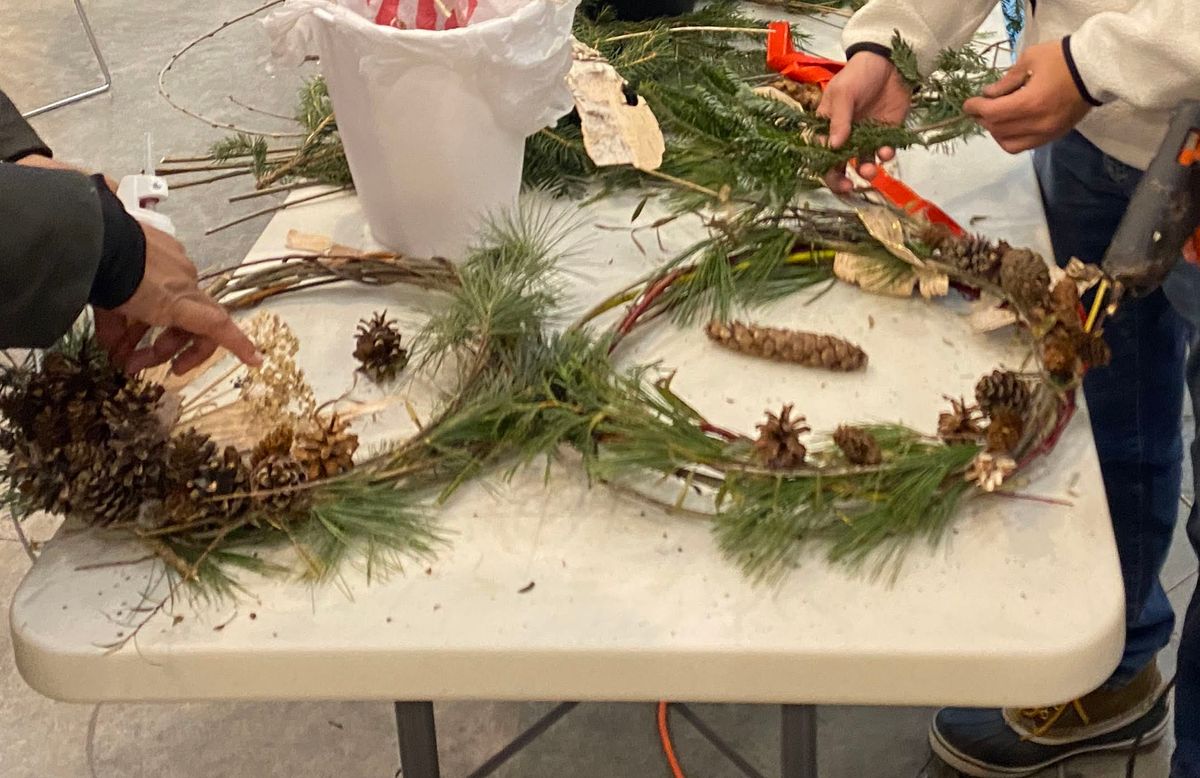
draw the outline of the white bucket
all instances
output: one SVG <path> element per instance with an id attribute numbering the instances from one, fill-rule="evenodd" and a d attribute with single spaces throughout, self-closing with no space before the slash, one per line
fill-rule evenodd
<path id="1" fill-rule="evenodd" d="M 356 189 L 376 241 L 392 249 L 417 256 L 463 257 L 487 216 L 514 204 L 519 193 L 525 138 L 570 111 L 574 104 L 564 79 L 571 65 L 570 27 L 578 0 L 481 0 L 469 27 L 450 30 L 407 30 L 375 24 L 372 0 L 291 0 L 265 20 L 276 57 L 296 62 L 311 54 L 319 54 Z"/>

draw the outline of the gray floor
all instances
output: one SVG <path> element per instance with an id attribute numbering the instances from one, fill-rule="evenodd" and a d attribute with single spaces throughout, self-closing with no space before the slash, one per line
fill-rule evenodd
<path id="1" fill-rule="evenodd" d="M 394 776 L 397 764 L 390 707 L 380 704 L 344 703 L 79 706 L 50 702 L 26 688 L 13 667 L 7 619 L 0 619 L 0 775 L 4 778 L 268 777 Z M 156 94 L 157 72 L 175 50 L 225 19 L 258 4 L 244 0 L 91 0 L 86 5 L 116 78 L 113 93 L 38 119 L 35 124 L 62 157 L 117 176 L 140 169 L 144 132 L 153 131 L 159 152 L 183 155 L 202 151 L 225 133 L 172 111 Z M 597 705 L 581 707 L 502 773 L 509 778 L 572 775 L 584 778 L 666 776 L 655 733 L 652 705 Z M 28 109 L 99 80 L 69 0 L 0 3 L 0 87 Z M 237 109 L 230 96 L 265 110 L 289 112 L 300 75 L 268 67 L 262 35 L 253 24 L 243 24 L 196 48 L 169 77 L 170 90 L 187 104 L 224 119 L 269 129 L 273 120 Z M 931 765 L 925 738 L 929 710 L 856 708 L 821 712 L 821 765 L 825 778 L 905 778 L 947 774 Z M 240 259 L 265 223 L 265 218 L 204 238 L 203 231 L 268 203 L 230 205 L 225 199 L 252 188 L 245 178 L 178 192 L 165 209 L 176 221 L 182 238 L 200 266 L 224 265 Z M 450 704 L 438 708 L 445 776 L 458 778 L 545 709 L 540 705 Z M 775 774 L 778 716 L 773 710 L 744 706 L 704 706 L 703 715 L 768 775 Z M 689 778 L 731 778 L 739 774 L 684 725 L 677 724 L 677 745 Z M 1180 534 L 1163 578 L 1178 609 L 1183 607 L 1196 581 L 1196 561 Z M 9 527 L 0 525 L 0 602 L 6 603 L 29 565 Z M 1084 758 L 1046 775 L 1097 778 L 1124 776 L 1124 760 Z M 1169 742 L 1140 758 L 1136 774 L 1144 778 L 1165 776 Z M 1174 668 L 1174 644 L 1163 660 L 1167 672 Z M 36 536 L 48 537 L 53 527 L 32 527 Z"/>

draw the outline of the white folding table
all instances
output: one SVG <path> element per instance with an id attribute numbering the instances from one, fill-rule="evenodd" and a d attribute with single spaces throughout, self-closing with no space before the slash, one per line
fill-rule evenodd
<path id="1" fill-rule="evenodd" d="M 1123 640 L 1123 593 L 1114 541 L 1086 413 L 1080 413 L 1051 455 L 1017 485 L 1019 491 L 1070 503 L 984 498 L 967 504 L 941 548 L 914 547 L 895 581 L 854 575 L 812 557 L 778 586 L 753 585 L 717 550 L 705 521 L 665 513 L 583 479 L 568 457 L 554 464 L 548 484 L 539 465 L 507 482 L 497 476 L 465 486 L 440 512 L 451 541 L 431 563 L 412 563 L 404 574 L 367 583 L 361 570 L 347 570 L 337 583 L 317 588 L 298 582 L 246 579 L 250 596 L 237 603 L 185 604 L 149 624 L 134 644 L 112 655 L 100 649 L 128 628 L 152 564 L 78 570 L 89 563 L 138 557 L 139 547 L 68 527 L 49 543 L 15 595 L 10 615 L 18 668 L 31 687 L 53 698 L 75 701 L 283 700 L 395 700 L 406 778 L 438 775 L 431 700 L 693 701 L 780 704 L 784 710 L 781 754 L 784 778 L 815 776 L 815 704 L 936 705 L 1024 705 L 1057 702 L 1092 690 L 1116 666 Z M 945 393 L 970 395 L 978 375 L 1021 358 L 1012 334 L 972 335 L 959 305 L 874 297 L 840 286 L 810 305 L 803 293 L 751 314 L 756 320 L 837 333 L 863 345 L 871 359 L 865 374 L 831 375 L 720 352 L 698 329 L 661 324 L 637 338 L 623 358 L 678 370 L 673 387 L 715 421 L 750 433 L 768 408 L 792 401 L 818 430 L 845 421 L 892 420 L 932 430 Z M 1006 156 L 986 139 L 961 146 L 954 158 L 920 151 L 902 155 L 905 181 L 974 229 L 1050 253 L 1029 158 Z M 412 332 L 439 298 L 402 290 L 343 288 L 278 301 L 271 306 L 302 338 L 300 361 L 322 397 L 338 397 L 354 383 L 350 353 L 356 320 L 386 306 Z M 585 247 L 568 265 L 566 310 L 573 314 L 645 273 L 660 248 L 653 232 L 640 235 L 645 256 L 619 227 L 628 227 L 637 197 L 608 199 L 583 214 Z M 357 201 L 348 195 L 284 210 L 272 220 L 247 259 L 280 254 L 289 228 L 328 235 L 345 244 L 367 247 L 369 240 Z M 408 413 L 387 411 L 360 432 L 368 442 L 411 433 Z M 698 226 L 662 234 L 665 250 L 683 248 Z M 568 710 L 571 703 L 552 712 L 514 745 L 517 749 Z M 432 396 L 413 385 L 414 403 L 427 411 Z"/>

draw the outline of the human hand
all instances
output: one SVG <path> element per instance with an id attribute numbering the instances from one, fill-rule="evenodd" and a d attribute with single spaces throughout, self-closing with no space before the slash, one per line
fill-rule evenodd
<path id="1" fill-rule="evenodd" d="M 853 122 L 868 119 L 898 126 L 906 119 L 911 106 L 912 90 L 889 59 L 873 52 L 861 51 L 852 56 L 847 64 L 828 84 L 816 113 L 830 119 L 829 147 L 836 149 L 842 147 L 849 139 Z M 860 175 L 869 180 L 879 173 L 876 161 L 887 162 L 895 157 L 894 149 L 884 147 L 875 151 L 874 159 L 859 161 L 857 170 Z M 825 180 L 831 191 L 842 194 L 850 192 L 853 186 L 844 169 L 835 169 L 826 173 Z"/>
<path id="2" fill-rule="evenodd" d="M 1025 50 L 1001 79 L 983 89 L 982 96 L 969 99 L 964 104 L 964 111 L 978 120 L 1004 150 L 1013 154 L 1040 146 L 1065 135 L 1085 116 L 1092 107 L 1080 92 L 1072 76 L 1060 41 L 1052 41 L 1032 46 Z"/>
<path id="3" fill-rule="evenodd" d="M 197 271 L 182 247 L 174 238 L 152 227 L 143 225 L 146 241 L 146 262 L 143 280 L 129 300 L 112 311 L 95 309 L 96 338 L 117 365 L 132 373 L 171 361 L 174 374 L 182 375 L 202 364 L 220 347 L 224 347 L 247 365 L 261 365 L 261 358 L 252 342 L 244 335 L 225 310 L 199 288 Z M 144 336 L 154 325 L 166 328 L 148 347 L 138 347 Z"/>

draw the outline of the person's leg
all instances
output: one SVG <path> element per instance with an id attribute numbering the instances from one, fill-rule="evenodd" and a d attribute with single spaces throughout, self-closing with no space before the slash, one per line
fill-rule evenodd
<path id="1" fill-rule="evenodd" d="M 1111 365 L 1091 371 L 1084 379 L 1084 391 L 1102 470 L 1125 582 L 1127 635 L 1125 653 L 1111 682 L 1119 686 L 1134 677 L 1169 641 L 1174 624 L 1174 614 L 1159 580 L 1177 518 L 1182 464 L 1181 414 L 1184 382 L 1184 365 L 1191 328 L 1186 319 L 1171 305 L 1162 289 L 1142 299 L 1126 299 L 1117 315 L 1106 323 L 1105 336 L 1113 352 Z M 1073 136 L 1037 154 L 1037 164 L 1054 250 L 1060 263 L 1074 256 L 1086 262 L 1099 262 L 1107 250 L 1140 174 L 1105 157 L 1079 136 Z M 1099 165 L 1099 175 L 1084 172 Z"/>
<path id="2" fill-rule="evenodd" d="M 1175 700 L 1175 733 L 1176 745 L 1171 772 L 1172 778 L 1200 778 L 1200 599 L 1199 592 L 1194 592 L 1184 620 L 1178 655 Z M 1172 304 L 1200 331 L 1200 268 L 1183 265 L 1169 276 L 1164 288 Z M 1194 339 L 1187 363 L 1187 381 L 1195 419 L 1200 425 L 1200 340 Z M 1194 549 L 1200 554 L 1200 507 L 1193 504 L 1188 521 L 1188 535 Z M 1191 443 L 1193 485 L 1200 486 L 1200 436 Z"/>
<path id="3" fill-rule="evenodd" d="M 930 737 L 935 751 L 959 770 L 977 776 L 1027 775 L 1077 753 L 1125 747 L 1135 741 L 1149 742 L 1161 737 L 1167 722 L 1166 707 L 1157 701 L 1160 680 L 1153 658 L 1168 642 L 1174 625 L 1171 607 L 1158 579 L 1171 540 L 1178 509 L 1182 448 L 1180 432 L 1184 361 L 1190 328 L 1160 291 L 1145 298 L 1125 301 L 1119 313 L 1105 324 L 1105 335 L 1114 353 L 1111 365 L 1088 373 L 1084 387 L 1116 537 L 1126 591 L 1127 646 L 1119 667 L 1105 687 L 1070 705 L 1020 711 L 946 709 L 937 716 Z M 1140 173 L 1110 159 L 1076 133 L 1036 152 L 1035 161 L 1056 258 L 1063 263 L 1074 257 L 1087 262 L 1100 262 L 1126 209 Z"/>

